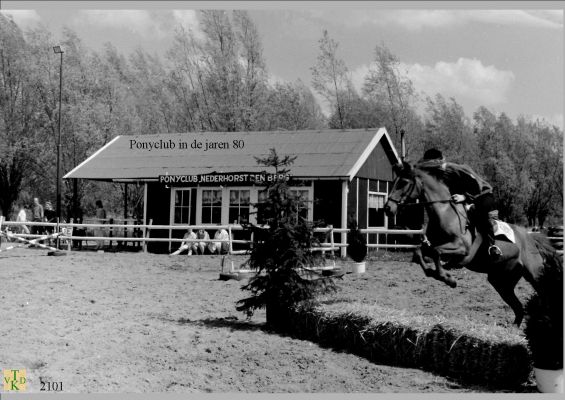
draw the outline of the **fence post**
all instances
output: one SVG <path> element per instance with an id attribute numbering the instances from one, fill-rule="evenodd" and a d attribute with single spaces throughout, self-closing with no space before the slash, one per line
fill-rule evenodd
<path id="1" fill-rule="evenodd" d="M 233 251 L 232 234 L 231 225 L 228 225 L 229 244 L 228 250 L 228 254 L 230 254 L 231 255 Z"/>
<path id="2" fill-rule="evenodd" d="M 143 231 L 143 238 L 146 239 L 150 233 L 150 228 L 148 228 L 144 226 Z M 143 244 L 143 252 L 146 253 L 147 251 L 147 243 L 144 239 Z M 148 225 L 152 225 L 152 219 L 150 219 Z"/>
<path id="3" fill-rule="evenodd" d="M 110 226 L 109 231 L 109 248 L 112 249 L 112 245 L 113 229 L 114 219 L 112 218 L 110 218 L 109 221 Z"/>
<path id="4" fill-rule="evenodd" d="M 331 226 L 330 231 L 330 240 L 332 251 L 331 249 L 332 260 L 335 260 L 335 247 L 334 237 L 333 226 Z"/>
<path id="5" fill-rule="evenodd" d="M 71 223 L 70 231 L 68 225 L 66 232 L 67 236 L 73 236 L 74 234 L 74 226 L 71 225 L 74 225 L 74 218 L 70 218 L 70 225 Z M 72 243 L 73 243 L 72 239 L 67 239 L 68 251 L 70 252 L 72 249 Z"/>
<path id="6" fill-rule="evenodd" d="M 340 244 L 342 245 L 340 249 L 341 254 L 341 258 L 345 258 L 347 255 L 347 231 L 349 230 L 345 230 L 345 232 L 342 232 L 341 235 Z"/>

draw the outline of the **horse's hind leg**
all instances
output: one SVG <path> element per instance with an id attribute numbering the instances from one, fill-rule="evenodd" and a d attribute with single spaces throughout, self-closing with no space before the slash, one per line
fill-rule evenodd
<path id="1" fill-rule="evenodd" d="M 517 297 L 514 290 L 516 285 L 523 275 L 523 267 L 516 259 L 511 262 L 515 265 L 507 265 L 507 268 L 503 270 L 496 270 L 488 274 L 488 280 L 500 295 L 505 302 L 511 307 L 515 315 L 514 324 L 519 328 L 524 316 L 524 311 L 523 306 Z"/>

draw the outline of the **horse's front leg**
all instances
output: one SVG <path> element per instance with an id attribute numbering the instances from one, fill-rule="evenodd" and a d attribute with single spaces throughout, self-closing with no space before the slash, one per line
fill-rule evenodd
<path id="1" fill-rule="evenodd" d="M 447 272 L 444 270 L 460 266 L 456 260 L 449 261 L 446 265 L 442 265 L 441 260 L 441 256 L 449 256 L 450 258 L 456 256 L 457 258 L 466 256 L 469 250 L 462 239 L 457 237 L 451 242 L 443 244 L 434 248 L 438 255 L 437 259 L 434 259 L 438 276 L 438 279 L 443 281 L 452 288 L 456 287 L 456 280 Z"/>
<path id="2" fill-rule="evenodd" d="M 452 287 L 456 287 L 456 281 L 449 273 L 445 272 L 441 264 L 440 255 L 435 248 L 428 246 L 430 245 L 423 244 L 422 246 L 415 249 L 412 261 L 419 264 L 422 268 L 426 276 L 443 282 Z M 433 263 L 431 266 L 426 262 L 425 258 L 430 258 Z"/>
<path id="3" fill-rule="evenodd" d="M 434 277 L 437 273 L 436 269 L 428 264 L 425 259 L 430 257 L 430 248 L 417 247 L 414 251 L 412 261 L 413 262 L 420 265 L 426 276 L 430 277 Z M 424 251 L 426 253 L 424 256 Z"/>

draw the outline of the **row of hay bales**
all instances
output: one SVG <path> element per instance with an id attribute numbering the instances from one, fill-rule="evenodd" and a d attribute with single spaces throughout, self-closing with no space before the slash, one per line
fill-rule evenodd
<path id="1" fill-rule="evenodd" d="M 531 369 L 531 359 L 525 338 L 503 327 L 481 325 L 468 320 L 458 322 L 442 320 L 438 317 L 427 317 L 411 315 L 406 313 L 365 304 L 335 301 L 323 303 L 314 309 L 299 307 L 290 313 L 288 326 L 292 335 L 317 342 L 324 346 L 346 350 L 369 359 L 375 362 L 395 366 L 423 369 L 467 383 L 503 388 L 517 387 L 527 382 Z"/>

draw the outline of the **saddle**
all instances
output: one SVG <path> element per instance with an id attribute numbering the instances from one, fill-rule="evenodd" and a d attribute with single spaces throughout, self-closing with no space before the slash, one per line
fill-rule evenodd
<path id="1" fill-rule="evenodd" d="M 489 212 L 489 216 L 492 226 L 494 234 L 494 238 L 498 240 L 503 240 L 508 241 L 512 243 L 516 243 L 515 235 L 514 232 L 508 223 L 505 222 L 498 219 L 498 210 L 494 210 Z M 470 205 L 467 209 L 470 220 L 469 228 L 471 229 L 474 242 L 476 235 L 476 224 L 473 222 L 475 218 L 474 205 Z"/>
<path id="2" fill-rule="evenodd" d="M 514 232 L 508 223 L 507 223 L 503 221 L 497 220 L 495 221 L 496 225 L 494 230 L 494 234 L 495 238 L 503 238 L 513 243 L 516 243 L 515 235 Z"/>

